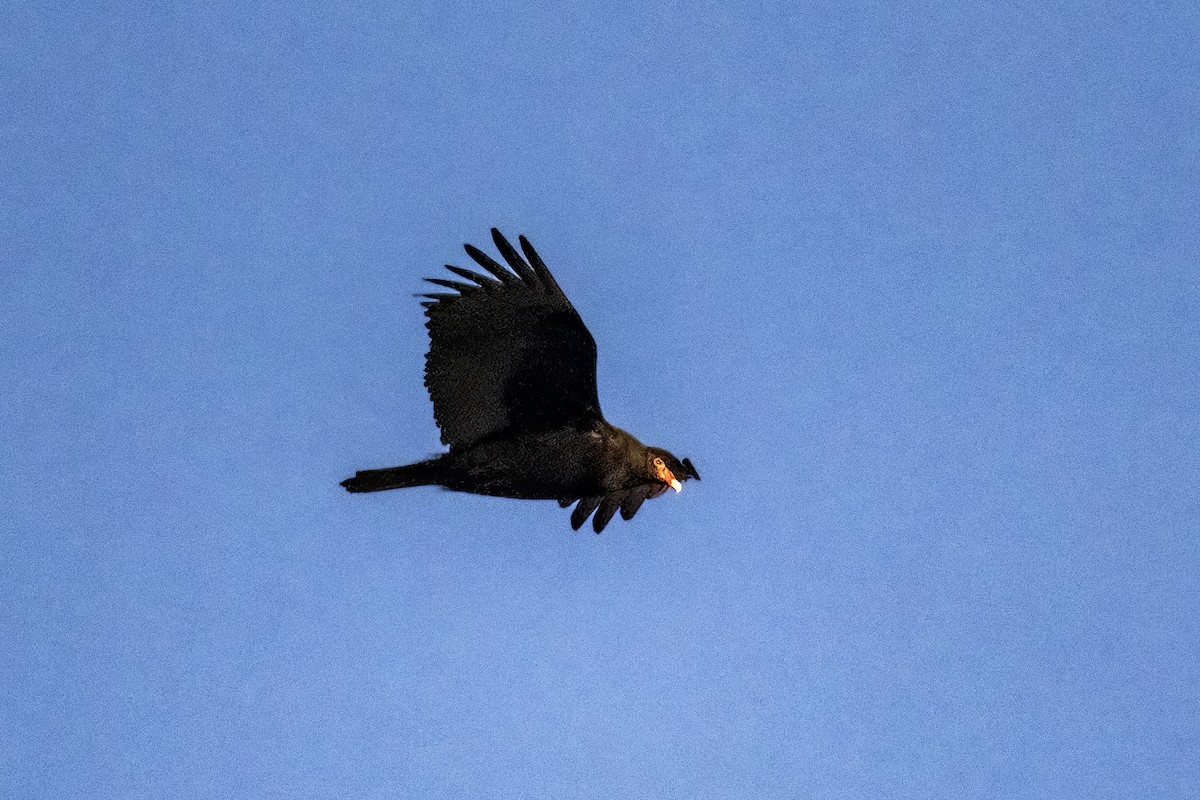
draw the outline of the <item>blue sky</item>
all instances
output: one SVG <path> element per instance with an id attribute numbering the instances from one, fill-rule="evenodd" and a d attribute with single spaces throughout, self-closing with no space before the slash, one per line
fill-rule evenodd
<path id="1" fill-rule="evenodd" d="M 0 785 L 6 798 L 452 797 L 1187 798 L 1200 791 L 1200 507 L 1195 486 L 1200 469 L 1200 207 L 1200 19 L 1192 3 L 815 3 L 560 7 L 554 4 L 9 4 L 0 23 L 0 428 L 5 509 L 0 524 Z M 572 532 L 557 506 L 419 489 L 350 497 L 336 483 L 356 469 L 414 461 L 440 449 L 421 378 L 426 330 L 413 291 L 494 226 L 532 239 L 598 340 L 600 400 L 610 421 L 694 461 L 704 478 L 599 535 Z"/>

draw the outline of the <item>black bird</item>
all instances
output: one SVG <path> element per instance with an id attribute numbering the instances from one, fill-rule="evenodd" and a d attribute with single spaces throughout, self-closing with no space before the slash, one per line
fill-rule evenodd
<path id="1" fill-rule="evenodd" d="M 564 508 L 577 501 L 570 523 L 577 531 L 594 511 L 593 528 L 599 534 L 619 508 L 623 519 L 632 519 L 644 501 L 699 475 L 687 457 L 681 461 L 665 450 L 646 445 L 603 419 L 596 391 L 596 342 L 536 251 L 523 235 L 519 239 L 524 259 L 494 227 L 491 235 L 510 270 L 468 243 L 464 250 L 488 275 L 450 265 L 446 268 L 466 282 L 434 278 L 425 279 L 452 292 L 423 295 L 430 338 L 424 377 L 447 453 L 410 465 L 361 471 L 340 484 L 352 493 L 436 484 L 453 490 L 513 498 L 557 500 Z"/>

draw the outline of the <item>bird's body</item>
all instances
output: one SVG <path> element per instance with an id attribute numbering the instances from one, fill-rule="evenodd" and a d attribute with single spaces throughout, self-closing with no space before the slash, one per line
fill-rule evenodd
<path id="1" fill-rule="evenodd" d="M 617 458 L 620 444 L 616 429 L 599 420 L 588 420 L 580 424 L 573 422 L 547 430 L 516 432 L 512 435 L 495 437 L 442 457 L 448 462 L 446 487 L 496 496 L 527 499 L 566 499 L 610 491 L 621 487 L 603 485 L 608 476 L 603 467 Z"/>
<path id="2" fill-rule="evenodd" d="M 643 501 L 698 475 L 688 459 L 680 461 L 664 450 L 647 447 L 628 433 L 607 423 L 600 412 L 595 381 L 596 351 L 594 340 L 540 258 L 523 236 L 519 240 L 528 262 L 493 228 L 493 237 L 512 272 L 468 244 L 467 253 L 490 273 L 490 277 L 455 267 L 447 268 L 472 283 L 428 279 L 457 293 L 425 295 L 431 345 L 427 357 L 425 382 L 434 404 L 434 415 L 450 452 L 407 466 L 361 471 L 341 484 L 352 493 L 431 484 L 471 493 L 523 499 L 554 499 L 564 507 L 578 500 L 571 522 L 577 529 L 595 509 L 594 528 L 599 533 L 619 507 L 625 519 L 631 518 Z"/>

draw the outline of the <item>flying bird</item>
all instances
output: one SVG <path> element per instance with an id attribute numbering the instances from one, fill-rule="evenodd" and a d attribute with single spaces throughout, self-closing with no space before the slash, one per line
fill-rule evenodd
<path id="1" fill-rule="evenodd" d="M 360 471 L 340 484 L 351 492 L 367 492 L 436 484 L 452 490 L 509 498 L 557 500 L 562 508 L 575 504 L 570 520 L 577 531 L 593 513 L 592 528 L 599 534 L 618 510 L 629 521 L 645 501 L 700 475 L 687 457 L 680 460 L 664 449 L 646 446 L 629 433 L 608 423 L 601 414 L 596 383 L 597 348 L 592 336 L 538 254 L 523 235 L 518 238 L 524 257 L 493 227 L 492 238 L 507 267 L 468 243 L 465 252 L 488 274 L 446 265 L 459 280 L 427 278 L 429 282 L 450 291 L 423 295 L 430 345 L 425 364 L 425 381 L 447 453 L 409 465 Z"/>

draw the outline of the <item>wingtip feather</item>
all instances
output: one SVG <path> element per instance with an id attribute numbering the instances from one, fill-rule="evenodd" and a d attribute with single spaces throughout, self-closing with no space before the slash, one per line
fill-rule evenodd
<path id="1" fill-rule="evenodd" d="M 474 245 L 467 243 L 464 246 L 465 251 L 474 261 L 493 275 L 501 282 L 507 284 L 513 284 L 516 280 L 516 276 Z"/>
<path id="2" fill-rule="evenodd" d="M 492 234 L 494 243 L 512 270 L 528 285 L 536 285 L 538 277 L 517 251 L 497 228 L 492 228 Z"/>

